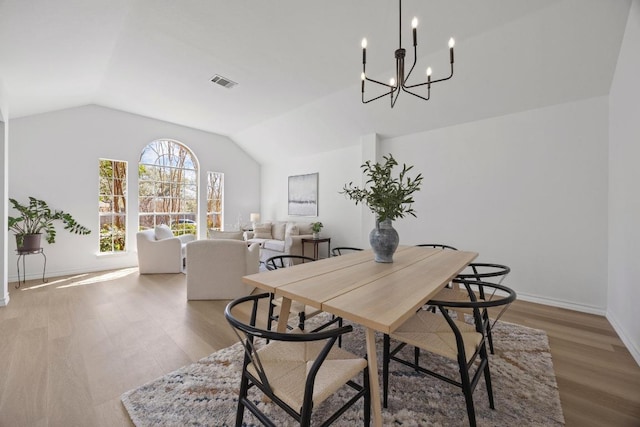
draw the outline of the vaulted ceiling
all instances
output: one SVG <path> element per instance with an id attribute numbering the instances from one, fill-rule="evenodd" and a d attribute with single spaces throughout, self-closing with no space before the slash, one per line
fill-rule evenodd
<path id="1" fill-rule="evenodd" d="M 229 136 L 260 162 L 269 162 L 285 148 L 291 155 L 305 155 L 358 143 L 358 136 L 372 133 L 394 136 L 608 94 L 631 2 L 613 0 L 404 0 L 402 33 L 403 47 L 410 48 L 410 18 L 419 17 L 416 80 L 423 79 L 425 67 L 432 66 L 435 78 L 447 75 L 449 58 L 446 44 L 450 36 L 456 37 L 456 71 L 452 80 L 433 86 L 429 103 L 403 93 L 392 111 L 386 98 L 366 105 L 360 104 L 361 38 L 368 37 L 367 70 L 370 76 L 387 81 L 395 67 L 393 52 L 398 46 L 398 2 L 387 0 L 0 0 L 0 78 L 4 82 L 10 119 L 87 104 L 96 104 Z M 216 73 L 239 83 L 229 90 L 209 82 Z"/>

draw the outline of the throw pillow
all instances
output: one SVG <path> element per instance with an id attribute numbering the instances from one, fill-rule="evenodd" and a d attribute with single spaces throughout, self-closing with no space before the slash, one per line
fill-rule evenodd
<path id="1" fill-rule="evenodd" d="M 168 238 L 172 238 L 175 236 L 174 235 L 171 229 L 165 224 L 161 224 L 155 227 L 155 236 L 156 240 L 163 240 Z"/>
<path id="2" fill-rule="evenodd" d="M 311 228 L 311 224 L 303 223 L 298 223 L 297 226 L 299 230 L 299 234 L 302 235 L 308 235 L 313 233 L 312 229 Z"/>
<path id="3" fill-rule="evenodd" d="M 290 236 L 299 235 L 299 230 L 296 224 L 291 222 L 288 222 L 286 226 L 285 236 Z"/>
<path id="4" fill-rule="evenodd" d="M 270 223 L 265 223 L 267 224 L 257 224 L 254 228 L 254 238 L 263 239 L 272 239 L 271 228 L 272 228 Z"/>
<path id="5" fill-rule="evenodd" d="M 285 240 L 285 237 L 286 223 L 282 222 L 283 223 L 275 223 L 273 226 L 272 231 L 273 239 L 280 240 Z"/>

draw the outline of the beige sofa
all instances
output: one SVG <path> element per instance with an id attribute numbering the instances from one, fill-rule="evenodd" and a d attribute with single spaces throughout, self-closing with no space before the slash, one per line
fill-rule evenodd
<path id="1" fill-rule="evenodd" d="M 302 247 L 301 240 L 304 238 L 312 238 L 311 222 L 272 221 L 256 225 L 253 231 L 246 231 L 244 235 L 248 242 L 260 244 L 260 261 L 263 262 L 272 256 L 289 254 L 294 255 L 302 255 Z"/>
<path id="2" fill-rule="evenodd" d="M 221 231 L 212 229 L 208 229 L 207 234 L 208 239 L 223 239 L 240 240 L 244 240 L 243 231 Z"/>

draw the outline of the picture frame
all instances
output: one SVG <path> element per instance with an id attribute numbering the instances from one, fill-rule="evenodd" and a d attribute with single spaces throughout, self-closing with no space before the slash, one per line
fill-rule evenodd
<path id="1" fill-rule="evenodd" d="M 318 216 L 318 183 L 319 173 L 312 173 L 310 174 L 288 176 L 288 215 L 293 216 Z"/>

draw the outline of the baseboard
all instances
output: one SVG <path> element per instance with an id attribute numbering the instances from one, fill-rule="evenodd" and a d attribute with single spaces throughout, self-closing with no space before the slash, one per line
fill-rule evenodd
<path id="1" fill-rule="evenodd" d="M 640 367 L 640 350 L 627 333 L 621 323 L 617 319 L 613 313 L 607 311 L 606 317 L 622 341 L 625 346 L 631 354 L 635 361 Z"/>
<path id="2" fill-rule="evenodd" d="M 580 304 L 573 302 L 555 299 L 552 299 L 524 293 L 518 293 L 518 299 L 525 301 L 542 304 L 543 305 L 551 306 L 597 315 L 606 316 L 606 311 L 604 308 Z"/>

